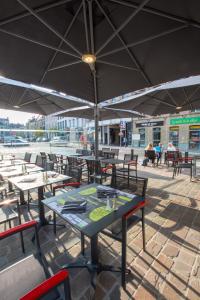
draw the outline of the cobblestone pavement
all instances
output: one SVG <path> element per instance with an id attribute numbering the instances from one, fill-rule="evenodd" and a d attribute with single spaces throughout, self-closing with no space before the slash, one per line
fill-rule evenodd
<path id="1" fill-rule="evenodd" d="M 156 168 L 139 166 L 139 175 L 149 178 L 147 195 L 148 205 L 146 209 L 146 253 L 142 249 L 142 238 L 140 225 L 134 227 L 128 234 L 127 259 L 128 266 L 132 270 L 132 274 L 127 277 L 127 292 L 123 291 L 120 286 L 120 276 L 114 273 L 104 272 L 97 276 L 97 283 L 95 291 L 90 285 L 90 277 L 87 270 L 76 270 L 70 271 L 72 294 L 74 300 L 87 300 L 91 299 L 102 300 L 134 299 L 139 300 L 165 299 L 169 300 L 184 299 L 200 299 L 200 182 L 190 182 L 188 175 L 183 173 L 172 180 L 172 169 L 164 166 Z M 72 230 L 68 224 L 65 229 L 59 229 L 56 238 L 50 225 L 40 229 L 40 238 L 43 252 L 55 272 L 60 266 L 75 260 L 80 254 L 80 238 L 79 233 Z M 12 237 L 1 242 L 0 255 L 0 265 L 2 269 L 21 257 L 20 242 L 17 237 Z M 100 240 L 100 258 L 102 262 L 116 265 L 120 264 L 121 251 L 119 243 L 101 235 Z M 24 221 L 37 217 L 37 211 L 31 210 L 31 217 L 24 207 L 23 211 Z M 27 254 L 31 251 L 33 245 L 30 240 L 31 232 L 25 234 Z M 89 241 L 87 241 L 87 251 L 85 255 L 89 255 Z"/>

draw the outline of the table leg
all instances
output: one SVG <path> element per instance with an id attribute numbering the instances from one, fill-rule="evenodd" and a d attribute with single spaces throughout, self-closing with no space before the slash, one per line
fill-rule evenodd
<path id="1" fill-rule="evenodd" d="M 9 180 L 8 183 L 8 191 L 11 192 L 13 191 L 13 186 L 11 182 Z"/>
<path id="2" fill-rule="evenodd" d="M 96 236 L 91 237 L 91 261 L 92 265 L 98 265 L 99 258 L 98 255 L 98 235 L 94 235 Z"/>
<path id="3" fill-rule="evenodd" d="M 116 167 L 114 163 L 112 166 L 112 173 L 111 186 L 115 188 L 116 186 Z"/>
<path id="4" fill-rule="evenodd" d="M 43 205 L 42 201 L 44 198 L 43 187 L 39 187 L 38 190 L 38 198 L 39 214 L 40 226 L 44 226 L 44 225 L 48 224 L 48 222 L 45 217 L 44 205 Z"/>
<path id="5" fill-rule="evenodd" d="M 20 205 L 25 205 L 26 203 L 24 196 L 24 192 L 20 190 Z"/>

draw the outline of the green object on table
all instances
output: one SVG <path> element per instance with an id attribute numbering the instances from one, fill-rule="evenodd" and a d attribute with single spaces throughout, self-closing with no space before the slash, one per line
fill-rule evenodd
<path id="1" fill-rule="evenodd" d="M 95 208 L 91 213 L 90 211 L 89 217 L 91 220 L 95 222 L 95 221 L 99 221 L 101 219 L 105 216 L 111 213 L 112 211 L 113 210 L 108 210 L 107 211 L 106 206 L 101 207 Z"/>
<path id="2" fill-rule="evenodd" d="M 94 187 L 90 187 L 92 188 L 89 188 L 79 192 L 80 195 L 85 196 L 91 195 L 95 193 L 96 193 L 96 188 Z"/>
<path id="3" fill-rule="evenodd" d="M 66 201 L 65 199 L 58 199 L 57 202 L 57 204 L 62 206 L 65 205 Z"/>
<path id="4" fill-rule="evenodd" d="M 131 201 L 132 199 L 132 198 L 125 196 L 121 196 L 123 195 L 119 196 L 118 197 L 118 198 L 123 200 L 126 201 Z"/>

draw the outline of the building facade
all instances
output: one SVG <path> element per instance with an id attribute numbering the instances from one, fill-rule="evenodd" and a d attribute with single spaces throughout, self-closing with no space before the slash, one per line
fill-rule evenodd
<path id="1" fill-rule="evenodd" d="M 168 143 L 171 142 L 178 148 L 183 151 L 200 152 L 200 113 L 189 113 L 185 112 L 185 113 L 175 115 L 152 118 L 138 119 L 134 119 L 133 126 L 133 137 L 132 146 L 137 147 L 144 148 L 148 143 L 152 143 L 155 147 L 158 143 L 162 143 L 164 147 L 167 147 Z"/>

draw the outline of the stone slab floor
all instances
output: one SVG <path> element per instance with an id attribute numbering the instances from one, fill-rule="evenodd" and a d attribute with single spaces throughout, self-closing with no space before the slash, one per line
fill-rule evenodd
<path id="1" fill-rule="evenodd" d="M 149 178 L 147 195 L 148 205 L 146 209 L 146 253 L 142 249 L 142 243 L 141 228 L 139 224 L 129 231 L 128 238 L 127 255 L 128 265 L 132 272 L 127 279 L 127 291 L 122 290 L 120 286 L 120 276 L 116 273 L 104 272 L 97 276 L 95 291 L 90 284 L 90 276 L 86 270 L 77 269 L 70 272 L 70 277 L 73 300 L 87 300 L 91 299 L 102 300 L 134 299 L 141 300 L 165 299 L 169 300 L 186 299 L 195 300 L 200 299 L 200 182 L 190 182 L 188 175 L 184 172 L 175 179 L 171 179 L 173 169 L 164 166 L 156 168 L 139 166 L 139 175 Z M 60 266 L 75 260 L 80 254 L 80 235 L 66 224 L 66 228 L 59 229 L 56 238 L 50 225 L 40 229 L 40 238 L 43 252 L 55 272 Z M 19 237 L 12 237 L 1 242 L 0 253 L 0 267 L 4 268 L 23 256 L 21 252 Z M 104 236 L 100 236 L 100 261 L 118 266 L 120 262 L 120 244 Z M 29 231 L 25 234 L 26 254 L 30 253 L 33 246 L 30 240 L 33 232 Z M 33 208 L 30 215 L 23 207 L 23 221 L 27 221 L 32 217 L 37 217 L 37 211 Z M 89 241 L 87 241 L 87 248 L 86 255 L 89 255 Z M 1 231 L 5 228 L 2 224 Z"/>

